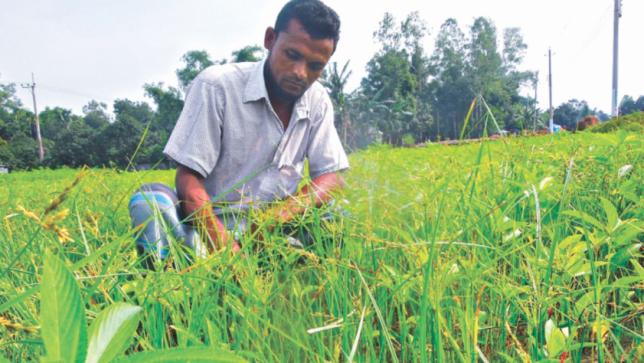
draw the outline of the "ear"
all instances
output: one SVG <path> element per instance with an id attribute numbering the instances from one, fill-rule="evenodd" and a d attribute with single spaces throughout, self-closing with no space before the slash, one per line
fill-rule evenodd
<path id="1" fill-rule="evenodd" d="M 264 43 L 264 47 L 269 51 L 271 51 L 277 39 L 277 34 L 273 28 L 272 27 L 268 27 L 265 32 Z"/>

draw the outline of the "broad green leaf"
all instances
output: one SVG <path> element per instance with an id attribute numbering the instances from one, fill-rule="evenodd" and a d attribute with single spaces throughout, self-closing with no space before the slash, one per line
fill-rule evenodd
<path id="1" fill-rule="evenodd" d="M 578 316 L 579 316 L 583 313 L 586 308 L 595 302 L 595 292 L 593 291 L 589 291 L 576 300 L 575 305 L 575 311 L 577 315 Z"/>
<path id="2" fill-rule="evenodd" d="M 180 348 L 156 351 L 137 353 L 116 361 L 118 363 L 207 363 L 223 363 L 244 362 L 246 361 L 231 352 L 207 347 L 192 347 L 188 348 Z"/>
<path id="3" fill-rule="evenodd" d="M 641 277 L 637 276 L 627 276 L 618 279 L 612 282 L 608 287 L 611 288 L 615 289 L 620 288 L 634 288 L 642 281 Z"/>
<path id="4" fill-rule="evenodd" d="M 590 274 L 592 269 L 590 263 L 579 263 L 572 266 L 567 271 L 568 273 L 575 277 L 581 276 L 583 275 Z"/>
<path id="5" fill-rule="evenodd" d="M 139 323 L 139 315 L 142 310 L 140 307 L 123 303 L 115 303 L 104 310 L 98 315 L 91 325 L 89 331 L 89 344 L 86 363 L 109 362 L 125 351 Z"/>
<path id="6" fill-rule="evenodd" d="M 0 356 L 0 363 L 9 363 L 11 362 L 2 356 Z"/>
<path id="7" fill-rule="evenodd" d="M 548 354 L 549 357 L 557 357 L 565 350 L 566 344 L 566 338 L 562 331 L 558 328 L 554 328 L 546 338 Z"/>
<path id="8" fill-rule="evenodd" d="M 565 250 L 571 247 L 575 246 L 581 241 L 582 235 L 580 234 L 574 234 L 565 238 L 560 242 L 559 242 L 558 246 L 561 250 Z"/>
<path id="9" fill-rule="evenodd" d="M 592 225 L 598 229 L 603 230 L 605 229 L 605 227 L 600 221 L 584 212 L 573 210 L 569 210 L 567 211 L 563 211 L 562 214 L 570 216 L 581 220 Z"/>
<path id="10" fill-rule="evenodd" d="M 61 260 L 50 252 L 46 250 L 44 261 L 43 277 L 41 285 L 41 333 L 46 352 L 47 359 L 51 361 L 76 362 L 83 362 L 85 358 L 87 345 L 87 337 L 85 313 L 78 285 L 73 275 Z"/>
<path id="11" fill-rule="evenodd" d="M 615 254 L 610 260 L 612 267 L 616 268 L 621 267 L 625 267 L 627 262 L 633 257 L 635 257 L 642 247 L 642 243 L 636 243 L 630 246 L 624 246 L 618 250 Z"/>
<path id="12" fill-rule="evenodd" d="M 618 217 L 618 213 L 615 207 L 610 201 L 605 198 L 601 197 L 600 199 L 602 206 L 607 218 L 607 226 L 610 231 L 614 230 L 617 226 L 619 218 Z"/>

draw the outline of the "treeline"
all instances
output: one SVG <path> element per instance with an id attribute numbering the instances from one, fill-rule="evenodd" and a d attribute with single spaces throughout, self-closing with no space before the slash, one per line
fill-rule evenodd
<path id="1" fill-rule="evenodd" d="M 55 167 L 101 166 L 121 168 L 146 166 L 151 167 L 157 166 L 165 160 L 162 151 L 183 107 L 184 90 L 201 70 L 216 63 L 258 61 L 264 56 L 262 48 L 255 46 L 248 46 L 232 53 L 231 59 L 213 61 L 206 51 L 189 51 L 182 57 L 183 67 L 176 71 L 179 83 L 179 88 L 165 86 L 161 83 L 143 85 L 145 93 L 154 102 L 154 108 L 146 102 L 138 102 L 126 99 L 117 99 L 113 105 L 113 116 L 109 114 L 107 104 L 91 101 L 83 109 L 83 116 L 74 114 L 70 110 L 58 107 L 44 109 L 39 116 L 45 155 L 43 162 L 38 159 L 34 114 L 21 105 L 15 94 L 15 84 L 0 84 L 0 164 L 15 169 L 29 169 L 40 166 Z"/>
<path id="2" fill-rule="evenodd" d="M 481 95 L 499 127 L 509 132 L 544 128 L 549 115 L 537 107 L 533 98 L 520 94 L 521 88 L 531 88 L 537 80 L 535 72 L 522 70 L 521 66 L 527 47 L 518 28 L 503 29 L 499 34 L 491 19 L 478 17 L 464 29 L 453 19 L 446 20 L 439 29 L 432 50 L 426 50 L 427 26 L 415 11 L 400 22 L 387 12 L 374 33 L 374 38 L 381 46 L 368 63 L 365 75 L 356 91 L 348 92 L 347 83 L 351 75 L 350 64 L 330 63 L 322 80 L 335 104 L 337 130 L 347 149 L 354 150 L 374 142 L 383 142 L 397 145 L 459 138 L 466 114 L 473 99 Z M 144 91 L 154 105 L 120 98 L 113 103 L 113 116 L 108 113 L 106 104 L 92 101 L 83 108 L 83 116 L 62 108 L 48 108 L 39 113 L 46 160 L 39 162 L 34 130 L 34 115 L 17 100 L 13 84 L 0 85 L 0 164 L 16 169 L 28 169 L 42 165 L 51 167 L 91 165 L 122 168 L 146 164 L 153 166 L 163 161 L 162 150 L 183 106 L 184 91 L 193 78 L 203 69 L 216 63 L 260 60 L 265 54 L 259 46 L 248 46 L 232 53 L 231 59 L 215 61 L 204 51 L 190 51 L 184 54 L 182 67 L 176 71 L 179 87 L 169 87 L 160 83 L 143 85 Z M 588 114 L 596 114 L 601 120 L 608 117 L 602 112 L 592 108 L 584 101 L 571 100 L 555 108 L 554 122 L 573 130 L 577 121 Z M 636 100 L 625 95 L 619 112 L 625 114 L 644 109 L 644 95 Z M 483 130 L 473 121 L 468 136 L 477 137 Z M 478 108 L 472 118 L 482 117 Z"/>
<path id="3" fill-rule="evenodd" d="M 336 123 L 345 144 L 351 148 L 360 147 L 376 140 L 397 145 L 416 143 L 432 140 L 459 138 L 471 103 L 477 97 L 481 95 L 490 109 L 474 108 L 472 119 L 481 121 L 487 114 L 492 114 L 499 129 L 487 129 L 488 133 L 505 132 L 517 133 L 523 130 L 538 130 L 546 127 L 549 117 L 548 112 L 538 109 L 535 98 L 519 94 L 522 88 L 533 89 L 538 78 L 536 72 L 520 69 L 527 47 L 518 28 L 502 29 L 500 36 L 494 24 L 489 18 L 478 17 L 465 30 L 453 19 L 446 20 L 439 28 L 433 50 L 427 51 L 425 47 L 426 25 L 415 11 L 399 22 L 390 14 L 386 13 L 373 37 L 382 46 L 367 64 L 367 74 L 361 81 L 361 86 L 350 94 L 344 90 L 351 74 L 348 63 L 341 67 L 331 63 L 324 81 L 336 105 Z M 596 115 L 602 120 L 608 119 L 608 115 L 591 107 L 584 101 L 571 100 L 554 109 L 554 122 L 570 130 L 575 130 L 576 122 L 588 115 Z M 620 110 L 624 114 L 644 109 L 644 95 L 635 102 L 631 97 L 625 96 Z M 478 138 L 482 133 L 482 122 L 469 122 L 465 135 Z"/>

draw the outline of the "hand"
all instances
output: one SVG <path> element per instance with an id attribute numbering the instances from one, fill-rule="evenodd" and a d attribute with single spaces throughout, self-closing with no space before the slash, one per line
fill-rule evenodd
<path id="1" fill-rule="evenodd" d="M 237 253 L 240 252 L 241 248 L 241 247 L 237 241 L 233 240 L 232 243 L 232 248 L 231 248 L 233 253 Z"/>

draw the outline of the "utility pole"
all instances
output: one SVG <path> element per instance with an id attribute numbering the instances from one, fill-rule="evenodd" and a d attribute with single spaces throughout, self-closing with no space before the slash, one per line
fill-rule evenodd
<path id="1" fill-rule="evenodd" d="M 533 131 L 536 131 L 537 124 L 538 118 L 538 102 L 537 93 L 539 78 L 539 72 L 537 71 L 536 70 L 533 81 L 534 95 L 534 110 Z"/>
<path id="2" fill-rule="evenodd" d="M 618 105 L 618 52 L 619 30 L 619 19 L 622 14 L 621 4 L 621 0 L 614 0 L 614 29 L 613 52 L 613 57 L 612 80 L 612 106 L 611 113 L 613 117 L 617 117 L 619 112 Z"/>
<path id="3" fill-rule="evenodd" d="M 39 159 L 42 164 L 44 157 L 44 149 L 40 129 L 39 115 L 37 109 L 35 90 L 36 85 L 35 80 L 34 74 L 32 72 L 32 82 L 29 84 L 20 84 L 24 88 L 29 88 L 31 92 L 32 96 L 33 104 L 35 119 L 35 124 L 36 136 L 38 144 Z"/>
<path id="4" fill-rule="evenodd" d="M 551 50 L 549 47 L 548 54 L 549 76 L 548 75 L 549 91 L 549 132 L 552 133 L 554 132 L 554 125 L 553 121 L 554 113 L 552 102 L 552 69 L 551 54 Z"/>

